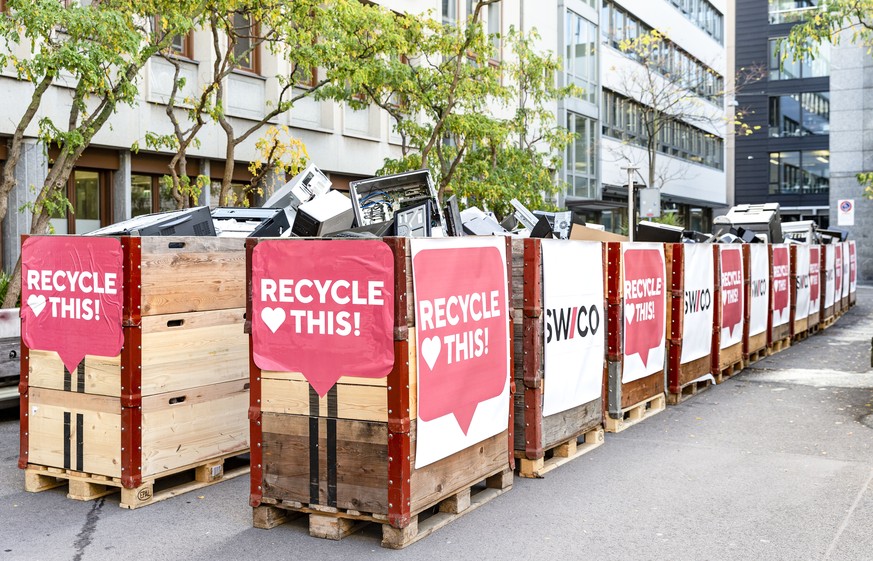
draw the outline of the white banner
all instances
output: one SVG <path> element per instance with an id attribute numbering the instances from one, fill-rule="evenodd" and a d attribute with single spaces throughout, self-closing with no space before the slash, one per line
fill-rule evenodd
<path id="1" fill-rule="evenodd" d="M 684 364 L 711 354 L 714 307 L 713 295 L 714 291 L 714 262 L 712 246 L 708 244 L 684 244 L 680 246 L 684 254 L 683 270 L 684 284 L 684 318 L 680 364 Z"/>
<path id="2" fill-rule="evenodd" d="M 795 261 L 795 288 L 796 292 L 795 309 L 795 321 L 806 318 L 809 314 L 810 300 L 810 253 L 806 245 L 798 245 L 795 249 L 796 260 Z"/>
<path id="3" fill-rule="evenodd" d="M 600 242 L 588 242 L 557 240 L 543 240 L 543 303 L 545 325 L 543 329 L 545 381 L 543 387 L 543 416 L 553 415 L 599 398 L 603 382 L 603 360 L 606 352 L 605 345 L 606 314 L 603 309 L 603 254 Z"/>
<path id="4" fill-rule="evenodd" d="M 471 237 L 457 238 L 415 238 L 411 240 L 415 320 L 417 395 L 417 433 L 415 447 L 415 468 L 421 468 L 509 429 L 510 385 L 510 314 L 507 278 L 505 237 Z"/>
<path id="5" fill-rule="evenodd" d="M 809 248 L 809 282 L 810 286 L 809 315 L 820 312 L 821 304 L 821 291 L 822 287 L 821 266 L 821 245 L 811 245 Z"/>
<path id="6" fill-rule="evenodd" d="M 850 265 L 849 242 L 843 242 L 840 244 L 842 247 L 842 285 L 841 298 L 847 298 L 850 290 Z"/>
<path id="7" fill-rule="evenodd" d="M 835 283 L 835 245 L 828 244 L 821 246 L 825 253 L 825 263 L 824 276 L 825 280 L 824 299 L 824 303 L 825 309 L 834 305 Z"/>
<path id="8" fill-rule="evenodd" d="M 542 240 L 544 331 L 544 380 L 543 415 L 547 416 L 574 408 L 601 397 L 605 343 L 606 316 L 604 312 L 603 262 L 601 242 Z"/>
<path id="9" fill-rule="evenodd" d="M 749 244 L 750 256 L 751 297 L 750 308 L 750 322 L 749 335 L 754 336 L 766 331 L 768 322 L 769 302 L 769 277 L 770 273 L 769 254 L 769 246 L 765 244 Z"/>
<path id="10" fill-rule="evenodd" d="M 665 362 L 666 292 L 666 274 L 663 244 L 653 243 L 622 243 L 623 345 L 623 364 L 622 383 L 628 383 L 664 370 Z"/>
<path id="11" fill-rule="evenodd" d="M 850 279 L 849 286 L 850 293 L 855 293 L 857 285 L 857 261 L 856 244 L 854 240 L 848 242 L 849 246 Z"/>
<path id="12" fill-rule="evenodd" d="M 743 263 L 741 246 L 734 244 L 724 244 L 719 246 L 720 273 L 721 312 L 720 325 L 721 329 L 720 348 L 725 349 L 743 341 L 744 307 L 744 282 Z"/>

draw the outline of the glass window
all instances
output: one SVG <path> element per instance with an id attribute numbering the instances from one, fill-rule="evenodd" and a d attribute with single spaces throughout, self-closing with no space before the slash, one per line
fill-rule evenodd
<path id="1" fill-rule="evenodd" d="M 257 46 L 253 47 L 254 42 L 257 40 L 258 28 L 257 24 L 252 23 L 251 18 L 247 15 L 239 13 L 234 13 L 234 31 L 237 36 L 237 41 L 234 47 L 234 55 L 237 67 L 254 73 L 258 73 Z"/>
<path id="2" fill-rule="evenodd" d="M 769 58 L 770 80 L 794 79 L 816 77 L 825 77 L 829 75 L 830 63 L 830 43 L 824 43 L 819 47 L 817 55 L 813 58 L 804 58 L 796 61 L 790 52 L 786 53 L 787 45 L 780 44 L 780 38 L 769 39 Z"/>
<path id="3" fill-rule="evenodd" d="M 801 94 L 795 94 L 771 97 L 769 103 L 770 112 L 769 119 L 769 137 L 784 137 L 829 134 L 829 92 L 806 92 Z"/>
<path id="4" fill-rule="evenodd" d="M 801 153 L 801 158 L 803 169 L 803 182 L 802 193 L 824 193 L 828 191 L 829 187 L 829 150 L 818 150 L 816 151 L 805 151 Z"/>
<path id="5" fill-rule="evenodd" d="M 169 189 L 165 187 L 161 177 L 154 175 L 131 174 L 131 217 L 176 209 L 176 204 Z"/>
<path id="6" fill-rule="evenodd" d="M 492 47 L 494 51 L 494 60 L 501 60 L 501 13 L 502 3 L 488 5 L 487 14 L 487 30 L 492 42 Z"/>
<path id="7" fill-rule="evenodd" d="M 770 186 L 769 190 L 771 194 L 815 194 L 828 192 L 829 186 L 829 150 L 816 150 L 814 151 L 804 151 L 776 152 L 770 153 Z"/>
<path id="8" fill-rule="evenodd" d="M 769 24 L 792 23 L 799 22 L 808 18 L 813 10 L 815 10 L 819 3 L 818 0 L 768 0 Z"/>
<path id="9" fill-rule="evenodd" d="M 457 4 L 457 0 L 442 0 L 442 11 L 441 9 L 443 23 L 447 25 L 457 25 L 458 21 Z"/>
<path id="10" fill-rule="evenodd" d="M 597 103 L 598 82 L 596 53 L 597 37 L 596 25 L 573 12 L 567 11 L 566 16 L 565 41 L 565 58 L 564 62 L 567 83 L 575 85 L 583 90 L 580 98 L 591 103 Z"/>
<path id="11" fill-rule="evenodd" d="M 596 151 L 596 132 L 595 123 L 590 119 L 574 113 L 568 113 L 567 120 L 567 130 L 576 136 L 568 148 L 565 163 L 566 180 L 569 185 L 567 195 L 585 198 L 597 198 L 597 179 L 596 168 L 597 164 Z"/>
<path id="12" fill-rule="evenodd" d="M 817 135 L 824 135 L 829 134 L 829 92 L 808 92 L 801 94 L 802 124 L 803 129 L 806 134 Z"/>

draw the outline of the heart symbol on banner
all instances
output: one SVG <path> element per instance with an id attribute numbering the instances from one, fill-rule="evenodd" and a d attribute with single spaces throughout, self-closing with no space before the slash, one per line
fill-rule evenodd
<path id="1" fill-rule="evenodd" d="M 264 307 L 261 312 L 261 318 L 270 330 L 274 333 L 285 323 L 286 316 L 285 310 L 281 308 L 275 308 Z"/>
<path id="2" fill-rule="evenodd" d="M 28 306 L 30 307 L 36 317 L 38 317 L 44 309 L 46 305 L 47 301 L 45 295 L 36 295 L 32 294 L 28 296 L 27 301 Z"/>
<path id="3" fill-rule="evenodd" d="M 432 370 L 441 352 L 441 342 L 439 337 L 435 336 L 423 340 L 421 347 L 421 353 L 430 370 Z"/>
<path id="4" fill-rule="evenodd" d="M 629 302 L 625 304 L 625 314 L 626 320 L 628 324 L 633 323 L 635 312 L 635 305 Z"/>

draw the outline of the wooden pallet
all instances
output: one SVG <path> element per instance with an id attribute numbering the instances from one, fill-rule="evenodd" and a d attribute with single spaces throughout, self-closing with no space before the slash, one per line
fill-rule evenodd
<path id="1" fill-rule="evenodd" d="M 123 487 L 121 479 L 65 469 L 29 464 L 25 470 L 25 491 L 30 492 L 40 492 L 67 484 L 68 488 L 67 499 L 87 501 L 120 492 L 120 507 L 134 509 L 154 503 L 225 480 L 249 473 L 250 468 L 247 456 L 229 455 L 198 464 L 186 466 L 163 473 L 159 476 L 144 480 L 138 487 L 130 489 Z"/>
<path id="2" fill-rule="evenodd" d="M 747 358 L 745 360 L 744 366 L 747 367 L 752 364 L 768 356 L 768 350 L 766 346 L 758 349 L 749 353 Z"/>
<path id="3" fill-rule="evenodd" d="M 682 386 L 679 393 L 674 393 L 668 392 L 667 397 L 667 403 L 671 405 L 677 405 L 705 390 L 714 384 L 713 383 L 712 379 L 707 377 L 708 378 L 692 381 Z"/>
<path id="4" fill-rule="evenodd" d="M 792 343 L 796 343 L 808 339 L 810 335 L 810 331 L 811 330 L 807 329 L 796 333 L 795 334 L 792 339 Z"/>
<path id="5" fill-rule="evenodd" d="M 741 359 L 727 364 L 721 368 L 720 372 L 715 373 L 716 384 L 720 384 L 742 371 L 744 367 L 744 363 L 743 359 Z"/>
<path id="6" fill-rule="evenodd" d="M 512 470 L 506 469 L 487 478 L 478 484 L 465 488 L 412 517 L 409 525 L 404 528 L 396 528 L 389 523 L 387 515 L 285 501 L 279 502 L 264 498 L 261 505 L 253 508 L 253 524 L 256 528 L 270 529 L 303 515 L 308 515 L 309 531 L 311 536 L 326 539 L 339 540 L 359 530 L 369 523 L 382 524 L 382 547 L 393 549 L 402 549 L 429 535 L 435 531 L 483 505 L 512 488 L 513 476 Z"/>
<path id="7" fill-rule="evenodd" d="M 769 347 L 768 352 L 768 356 L 775 354 L 784 350 L 791 346 L 791 340 L 790 336 L 773 342 Z"/>
<path id="8" fill-rule="evenodd" d="M 836 322 L 837 316 L 835 315 L 821 321 L 818 326 L 818 330 L 824 330 L 832 326 Z"/>
<path id="9" fill-rule="evenodd" d="M 605 420 L 605 431 L 615 433 L 620 432 L 662 411 L 666 408 L 666 400 L 664 394 L 659 394 L 630 407 L 623 409 L 621 418 L 617 419 L 607 416 Z"/>
<path id="10" fill-rule="evenodd" d="M 542 458 L 531 460 L 524 457 L 524 452 L 516 450 L 515 455 L 519 462 L 519 476 L 527 478 L 541 478 L 550 471 L 587 453 L 604 443 L 604 431 L 602 427 L 594 427 L 582 435 L 574 437 L 547 450 Z"/>

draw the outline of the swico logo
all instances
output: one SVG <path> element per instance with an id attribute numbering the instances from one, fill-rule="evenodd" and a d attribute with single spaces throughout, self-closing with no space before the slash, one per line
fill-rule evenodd
<path id="1" fill-rule="evenodd" d="M 751 291 L 752 297 L 762 297 L 767 295 L 767 279 L 759 279 L 751 281 Z"/>
<path id="2" fill-rule="evenodd" d="M 596 335 L 601 323 L 601 313 L 597 305 L 587 306 L 583 305 L 576 307 L 546 309 L 546 343 L 550 343 L 554 340 L 559 341 L 573 339 L 576 335 L 583 337 Z"/>
<path id="3" fill-rule="evenodd" d="M 685 291 L 685 313 L 686 315 L 708 310 L 712 304 L 712 294 L 709 288 L 689 291 Z"/>
<path id="4" fill-rule="evenodd" d="M 834 270 L 830 269 L 828 271 L 827 269 L 825 276 L 827 281 L 830 282 L 834 280 Z"/>
<path id="5" fill-rule="evenodd" d="M 809 275 L 798 275 L 796 278 L 796 289 L 805 289 L 809 287 Z"/>

